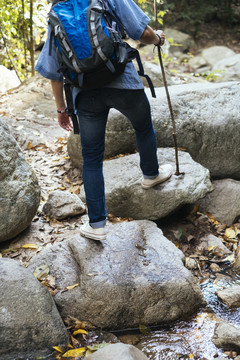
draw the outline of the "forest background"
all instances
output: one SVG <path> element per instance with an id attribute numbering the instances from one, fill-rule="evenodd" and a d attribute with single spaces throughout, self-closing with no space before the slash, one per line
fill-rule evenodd
<path id="1" fill-rule="evenodd" d="M 21 82 L 35 74 L 34 68 L 36 59 L 35 51 L 41 49 L 46 38 L 47 28 L 47 15 L 51 4 L 46 0 L 0 0 L 0 65 L 4 65 L 11 70 L 15 70 Z M 239 36 L 240 32 L 240 0 L 173 0 L 169 1 L 163 0 L 157 0 L 157 7 L 159 28 L 166 26 L 174 27 L 193 36 L 195 40 L 200 40 L 204 38 L 203 33 L 203 27 L 208 38 L 212 36 L 223 41 L 220 41 L 222 45 L 230 39 L 224 34 Z M 155 27 L 154 4 L 154 0 L 134 0 L 151 19 L 150 25 Z"/>

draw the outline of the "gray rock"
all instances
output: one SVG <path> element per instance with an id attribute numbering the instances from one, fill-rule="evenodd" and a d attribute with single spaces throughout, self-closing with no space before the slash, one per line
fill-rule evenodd
<path id="1" fill-rule="evenodd" d="M 223 81 L 238 80 L 240 79 L 240 54 L 239 54 L 232 56 L 222 60 L 216 63 L 213 67 L 213 71 L 217 71 L 220 70 Z"/>
<path id="2" fill-rule="evenodd" d="M 52 346 L 62 344 L 68 344 L 68 339 L 67 332 L 53 300 L 46 287 L 42 286 L 29 270 L 20 265 L 15 261 L 11 259 L 0 259 L 0 280 L 1 284 L 0 301 L 0 358 L 6 360 L 10 360 L 23 356 L 27 359 L 27 355 L 45 355 L 52 352 Z"/>
<path id="3" fill-rule="evenodd" d="M 195 56 L 189 59 L 188 63 L 194 70 L 198 70 L 206 66 L 207 66 L 207 62 L 206 61 L 202 56 L 198 55 L 199 56 Z"/>
<path id="4" fill-rule="evenodd" d="M 135 347 L 131 345 L 124 344 L 118 343 L 120 344 L 110 344 L 94 353 L 86 357 L 87 360 L 139 360 L 146 360 L 148 359 L 140 350 Z"/>
<path id="5" fill-rule="evenodd" d="M 58 220 L 64 219 L 64 218 L 82 214 L 85 212 L 85 206 L 79 197 L 75 194 L 73 194 L 67 191 L 55 190 L 50 193 L 48 199 L 43 208 L 43 210 L 47 216 L 51 217 L 49 218 L 54 218 Z"/>
<path id="6" fill-rule="evenodd" d="M 240 179 L 240 149 L 238 142 L 232 141 L 240 131 L 240 103 L 239 99 L 240 87 L 240 82 L 229 82 L 231 83 L 207 84 L 189 84 L 169 87 L 170 94 L 173 108 L 175 114 L 177 138 L 179 147 L 186 148 L 194 160 L 210 170 L 212 177 L 224 178 L 228 177 L 238 179 Z M 165 96 L 164 89 L 159 88 L 157 91 L 157 99 L 151 99 L 151 103 L 153 120 L 157 135 L 158 143 L 162 147 L 172 146 L 173 142 L 172 135 L 172 127 Z"/>
<path id="7" fill-rule="evenodd" d="M 240 307 L 240 286 L 232 286 L 225 289 L 217 291 L 217 295 L 223 303 L 227 305 L 229 308 L 233 308 Z"/>
<path id="8" fill-rule="evenodd" d="M 211 83 L 190 84 L 170 86 L 169 91 L 175 116 L 178 146 L 187 149 L 193 159 L 205 167 L 209 169 L 213 177 L 222 178 L 230 177 L 231 178 L 240 179 L 240 148 L 237 141 L 232 141 L 240 132 L 240 103 L 239 99 L 240 87 L 240 82 L 231 82 L 229 83 L 219 83 L 215 84 Z M 133 153 L 136 149 L 135 136 L 130 123 L 125 117 L 115 110 L 111 110 L 106 132 L 106 158 L 120 154 Z M 156 132 L 159 147 L 173 147 L 172 125 L 164 88 L 156 88 L 157 99 L 152 98 L 149 91 L 147 91 L 151 105 L 153 121 Z M 81 148 L 72 146 L 69 155 L 71 159 L 78 159 L 81 153 Z"/>
<path id="9" fill-rule="evenodd" d="M 0 148 L 1 159 L 0 166 L 0 242 L 13 238 L 27 228 L 30 224 L 37 211 L 40 200 L 40 189 L 38 185 L 37 179 L 33 171 L 25 160 L 20 148 L 15 140 L 10 133 L 8 126 L 0 118 L 0 139 L 1 137 Z"/>
<path id="10" fill-rule="evenodd" d="M 164 237 L 161 230 L 157 228 L 156 224 L 147 220 L 141 221 L 124 222 L 108 226 L 107 240 L 101 243 L 86 239 L 77 236 L 63 242 L 47 248 L 32 259 L 29 267 L 32 271 L 41 264 L 48 264 L 52 275 L 56 275 L 56 283 L 60 289 L 54 298 L 62 316 L 71 315 L 83 320 L 87 320 L 96 325 L 104 328 L 113 329 L 136 327 L 142 324 L 164 323 L 176 320 L 196 311 L 204 302 L 200 288 L 196 283 L 191 273 L 183 265 L 184 254 Z M 74 289 L 67 291 L 61 291 L 74 284 L 79 284 Z"/>
<path id="11" fill-rule="evenodd" d="M 220 323 L 216 325 L 213 338 L 212 339 L 213 342 L 217 347 L 222 348 L 225 350 L 229 350 L 234 349 L 239 350 L 240 348 L 240 330 L 238 329 L 234 326 L 227 322 L 221 321 Z"/>
<path id="12" fill-rule="evenodd" d="M 139 155 L 135 154 L 104 162 L 105 185 L 106 203 L 108 213 L 123 217 L 131 217 L 135 219 L 149 219 L 154 220 L 162 218 L 166 216 L 185 204 L 192 204 L 205 195 L 211 189 L 211 184 L 208 170 L 193 161 L 188 153 L 179 152 L 179 164 L 180 172 L 185 172 L 184 176 L 177 176 L 173 175 L 167 182 L 148 190 L 142 189 L 141 184 L 142 177 L 139 165 Z M 158 155 L 159 163 L 171 163 L 175 172 L 175 160 L 174 149 L 158 149 Z M 83 191 L 80 196 L 84 196 Z"/>
<path id="13" fill-rule="evenodd" d="M 226 256 L 230 254 L 231 254 L 231 252 L 223 243 L 221 239 L 212 234 L 207 234 L 200 239 L 200 243 L 197 247 L 197 251 L 202 253 L 202 254 L 210 252 L 214 253 L 215 252 L 221 253 L 223 255 L 221 256 Z"/>
<path id="14" fill-rule="evenodd" d="M 221 180 L 217 180 L 213 182 L 214 190 L 206 195 L 204 198 L 199 201 L 200 205 L 199 210 L 205 212 L 211 213 L 215 219 L 227 225 L 231 225 L 234 221 L 240 214 L 240 181 L 229 179 L 225 179 Z"/>
<path id="15" fill-rule="evenodd" d="M 182 32 L 175 29 L 169 28 L 164 29 L 167 39 L 171 39 L 172 40 L 174 44 L 177 44 L 177 46 L 175 45 L 170 45 L 169 52 L 171 54 L 182 52 L 180 53 L 189 51 L 193 46 L 194 48 L 195 43 L 193 39 L 190 35 L 187 34 Z"/>
<path id="16" fill-rule="evenodd" d="M 161 69 L 159 64 L 148 62 L 144 62 L 143 64 L 145 73 L 150 77 L 154 87 L 159 87 L 164 86 Z M 170 75 L 166 69 L 165 74 L 168 85 L 172 85 L 173 83 L 172 79 Z M 144 86 L 148 87 L 149 86 L 147 80 L 143 77 L 141 78 L 144 85 Z"/>
<path id="17" fill-rule="evenodd" d="M 207 48 L 202 51 L 201 56 L 205 59 L 207 63 L 211 65 L 212 67 L 220 61 L 222 60 L 233 56 L 237 54 L 232 50 L 227 47 L 223 46 L 213 46 L 208 48 Z"/>

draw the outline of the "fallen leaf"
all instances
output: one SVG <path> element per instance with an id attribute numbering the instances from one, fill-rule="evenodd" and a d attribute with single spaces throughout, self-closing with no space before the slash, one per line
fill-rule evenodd
<path id="1" fill-rule="evenodd" d="M 81 334 L 85 334 L 88 335 L 88 332 L 86 330 L 80 329 L 75 331 L 74 330 L 73 335 Z"/>
<path id="2" fill-rule="evenodd" d="M 63 353 L 63 352 L 60 348 L 59 346 L 53 346 L 53 349 L 61 353 Z"/>
<path id="3" fill-rule="evenodd" d="M 144 334 L 146 334 L 152 331 L 151 330 L 151 329 L 145 325 L 140 324 L 139 327 L 140 332 Z"/>
<path id="4" fill-rule="evenodd" d="M 35 269 L 33 273 L 35 277 L 39 280 L 44 280 L 48 275 L 50 270 L 48 266 L 49 265 L 44 264 L 42 265 L 41 265 Z"/>
<path id="5" fill-rule="evenodd" d="M 231 228 L 227 228 L 225 231 L 225 236 L 230 239 L 234 239 L 235 238 L 237 234 L 235 230 Z"/>
<path id="6" fill-rule="evenodd" d="M 187 241 L 190 242 L 194 239 L 194 236 L 193 235 L 189 235 L 187 238 Z"/>
<path id="7" fill-rule="evenodd" d="M 79 357 L 84 356 L 82 355 L 86 352 L 86 348 L 84 347 L 79 348 L 70 350 L 69 350 L 61 356 L 66 357 Z"/>
<path id="8" fill-rule="evenodd" d="M 28 150 L 32 148 L 32 142 L 28 142 L 26 148 L 26 150 Z"/>
<path id="9" fill-rule="evenodd" d="M 35 244 L 25 244 L 21 246 L 22 248 L 29 249 L 38 249 L 38 246 Z"/>
<path id="10" fill-rule="evenodd" d="M 71 286 L 66 287 L 67 290 L 70 290 L 80 285 L 78 284 L 80 283 L 77 283 Z"/>
<path id="11" fill-rule="evenodd" d="M 18 248 L 14 249 L 6 249 L 2 251 L 3 254 L 7 253 L 11 252 L 9 253 L 13 253 L 19 250 Z"/>
<path id="12" fill-rule="evenodd" d="M 182 229 L 180 228 L 178 228 L 177 238 L 179 242 L 180 241 L 182 234 Z"/>
<path id="13" fill-rule="evenodd" d="M 92 345 L 87 346 L 88 349 L 92 351 L 95 351 L 103 348 L 111 344 L 109 343 L 102 343 L 98 344 Z"/>

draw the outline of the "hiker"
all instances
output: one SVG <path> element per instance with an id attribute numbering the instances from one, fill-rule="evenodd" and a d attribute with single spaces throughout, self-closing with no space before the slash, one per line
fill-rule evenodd
<path id="1" fill-rule="evenodd" d="M 140 157 L 140 165 L 143 175 L 143 179 L 141 185 L 143 189 L 148 189 L 167 180 L 172 174 L 172 167 L 168 163 L 159 167 L 157 156 L 156 134 L 152 122 L 149 102 L 144 91 L 144 87 L 132 62 L 128 62 L 123 73 L 107 85 L 89 90 L 84 90 L 77 88 L 73 88 L 73 95 L 76 112 L 78 119 L 81 139 L 83 160 L 83 178 L 89 221 L 83 224 L 80 229 L 81 235 L 94 240 L 105 240 L 106 236 L 105 228 L 107 212 L 106 214 L 103 168 L 105 137 L 105 131 L 108 114 L 111 108 L 115 108 L 130 120 L 135 131 L 137 145 Z M 162 31 L 153 31 L 148 24 L 150 19 L 136 4 L 133 0 L 107 0 L 110 11 L 114 12 L 124 27 L 128 36 L 134 40 L 140 40 L 143 44 L 163 45 L 166 37 Z M 49 31 L 47 40 L 37 62 L 36 69 L 41 75 L 51 80 L 52 87 L 57 109 L 59 126 L 70 132 L 73 128 L 71 120 L 65 110 L 66 106 L 63 91 L 63 75 L 58 72 L 59 67 L 53 41 Z M 52 49 L 49 55 L 49 45 Z"/>

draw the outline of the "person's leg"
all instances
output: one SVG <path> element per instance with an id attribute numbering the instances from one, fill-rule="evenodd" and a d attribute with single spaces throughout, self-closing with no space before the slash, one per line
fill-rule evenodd
<path id="1" fill-rule="evenodd" d="M 145 176 L 153 177 L 158 175 L 157 145 L 155 131 L 153 127 L 149 102 L 145 94 L 144 90 L 130 90 L 108 89 L 110 93 L 109 98 L 109 105 L 117 109 L 128 118 L 131 122 L 136 134 L 136 140 L 140 158 L 140 166 L 142 171 Z"/>
<path id="2" fill-rule="evenodd" d="M 140 158 L 140 165 L 144 179 L 142 183 L 142 188 L 147 189 L 160 183 L 168 179 L 172 174 L 172 168 L 170 164 L 159 166 L 157 156 L 157 148 L 156 133 L 152 123 L 151 112 L 150 105 L 144 90 L 130 90 L 108 89 L 109 93 L 108 99 L 108 105 L 117 109 L 128 118 L 131 122 L 136 134 L 136 140 Z"/>
<path id="3" fill-rule="evenodd" d="M 105 106 L 101 100 L 100 91 L 98 90 L 82 92 L 78 97 L 76 103 L 77 113 L 79 121 L 82 149 L 83 161 L 83 180 L 88 210 L 89 222 L 92 228 L 97 229 L 104 227 L 106 223 L 105 193 L 104 189 L 103 164 L 105 140 L 105 129 L 109 110 L 107 106 Z"/>

